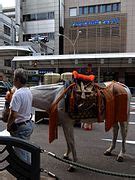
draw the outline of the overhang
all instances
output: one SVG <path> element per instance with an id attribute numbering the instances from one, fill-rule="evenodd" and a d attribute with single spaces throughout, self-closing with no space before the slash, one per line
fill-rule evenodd
<path id="1" fill-rule="evenodd" d="M 135 53 L 104 53 L 100 54 L 76 54 L 60 55 L 48 55 L 32 56 L 15 56 L 12 61 L 18 62 L 25 61 L 36 61 L 36 60 L 40 61 L 57 60 L 68 60 L 79 59 L 77 60 L 86 59 L 111 59 L 115 60 L 114 59 L 135 58 Z"/>
<path id="2" fill-rule="evenodd" d="M 20 51 L 28 52 L 32 52 L 31 51 L 28 46 L 0 46 L 0 53 L 4 53 L 8 52 L 9 53 Z"/>

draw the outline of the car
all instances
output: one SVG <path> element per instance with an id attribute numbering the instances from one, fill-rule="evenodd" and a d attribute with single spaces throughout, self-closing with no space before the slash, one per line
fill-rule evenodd
<path id="1" fill-rule="evenodd" d="M 0 96 L 5 96 L 7 91 L 12 88 L 12 84 L 10 82 L 4 81 L 0 81 Z"/>

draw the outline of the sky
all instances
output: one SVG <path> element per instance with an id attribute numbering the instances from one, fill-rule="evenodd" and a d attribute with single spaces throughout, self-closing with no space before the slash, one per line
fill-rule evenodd
<path id="1" fill-rule="evenodd" d="M 15 0 L 0 0 L 0 5 L 1 3 L 3 7 L 10 7 L 15 6 Z"/>

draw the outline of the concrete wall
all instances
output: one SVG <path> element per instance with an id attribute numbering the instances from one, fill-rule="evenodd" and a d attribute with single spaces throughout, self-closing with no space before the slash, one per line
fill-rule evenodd
<path id="1" fill-rule="evenodd" d="M 55 15 L 54 19 L 49 20 L 45 20 L 31 21 L 23 22 L 23 26 L 24 34 L 43 33 L 49 33 L 49 32 L 57 34 L 59 33 L 60 18 L 59 17 L 60 10 L 61 4 L 59 7 L 59 1 L 62 5 L 63 4 L 63 0 L 62 1 L 56 0 L 51 0 L 47 1 L 41 0 L 27 0 L 24 2 L 22 2 L 22 9 L 23 9 L 22 13 L 23 15 L 30 14 L 46 12 L 53 12 L 53 10 Z M 56 34 L 54 40 L 50 40 L 47 44 L 49 46 L 53 48 L 54 48 L 54 53 L 57 54 L 59 53 L 59 39 Z M 62 21 L 62 19 L 60 20 Z M 65 23 L 61 23 L 63 24 Z M 64 16 L 63 18 L 64 19 Z"/>

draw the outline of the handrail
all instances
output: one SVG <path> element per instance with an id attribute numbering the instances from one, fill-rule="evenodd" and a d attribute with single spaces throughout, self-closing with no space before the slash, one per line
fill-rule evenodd
<path id="1" fill-rule="evenodd" d="M 9 162 L 8 163 L 8 165 L 1 169 L 0 170 L 1 171 L 6 170 L 15 177 L 18 178 L 24 178 L 32 180 L 40 180 L 40 155 L 41 151 L 40 147 L 34 145 L 26 141 L 19 138 L 4 136 L 0 136 L 0 145 L 4 145 L 5 146 L 0 153 L 0 154 L 4 154 L 6 150 L 8 152 L 8 156 L 7 154 L 6 157 L 1 156 L 3 159 L 0 158 L 0 163 L 2 163 L 5 161 Z M 14 147 L 18 147 L 31 153 L 31 164 L 29 164 L 20 159 L 16 154 Z"/>

